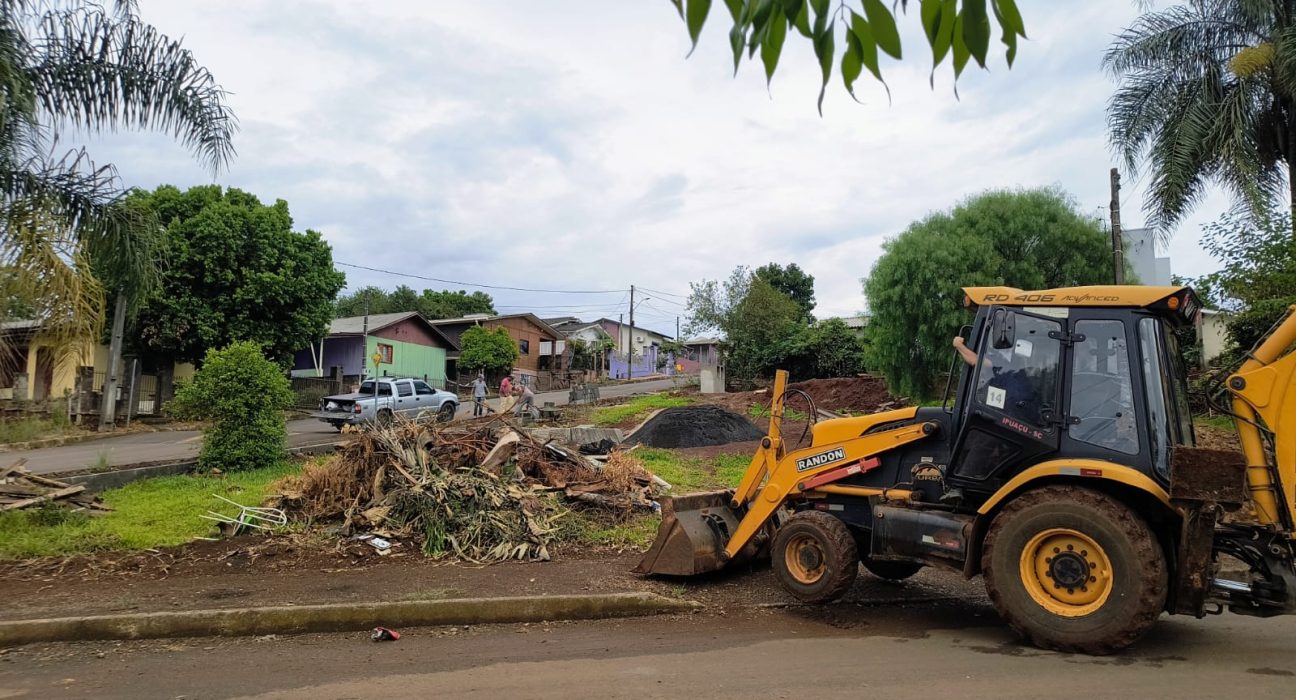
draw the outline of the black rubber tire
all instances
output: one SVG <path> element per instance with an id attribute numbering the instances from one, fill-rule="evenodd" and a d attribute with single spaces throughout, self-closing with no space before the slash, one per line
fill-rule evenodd
<path id="1" fill-rule="evenodd" d="M 378 412 L 376 416 L 376 425 L 381 428 L 389 427 L 394 421 L 394 414 L 389 409 L 383 409 Z"/>
<path id="2" fill-rule="evenodd" d="M 855 540 L 847 526 L 834 516 L 818 511 L 802 511 L 793 515 L 779 527 L 771 547 L 773 569 L 783 588 L 800 601 L 814 603 L 824 603 L 837 600 L 850 589 L 858 573 L 859 561 Z M 813 537 L 824 558 L 824 572 L 814 583 L 808 584 L 797 580 L 790 571 L 785 557 L 790 541 L 803 536 Z"/>
<path id="3" fill-rule="evenodd" d="M 1164 610 L 1168 587 L 1168 570 L 1162 546 L 1146 522 L 1123 503 L 1108 495 L 1079 486 L 1059 485 L 1032 490 L 1015 498 L 995 516 L 984 542 L 982 564 L 987 592 L 1002 618 L 1015 632 L 1038 647 L 1066 652 L 1101 655 L 1120 651 L 1141 638 Z M 1068 528 L 1090 537 L 1105 551 L 1112 568 L 1111 592 L 1102 607 L 1084 616 L 1070 617 L 1050 612 L 1032 598 L 1021 578 L 1021 553 L 1035 535 L 1051 528 Z"/>
<path id="4" fill-rule="evenodd" d="M 337 432 L 341 433 L 345 425 L 344 423 L 338 422 L 334 422 L 330 424 Z"/>
<path id="5" fill-rule="evenodd" d="M 437 422 L 449 422 L 453 420 L 457 412 L 457 405 L 452 402 L 447 402 L 440 407 L 437 414 Z"/>
<path id="6" fill-rule="evenodd" d="M 878 561 L 872 560 L 867 557 L 863 557 L 860 562 L 873 575 L 883 579 L 894 581 L 902 581 L 911 577 L 924 568 L 922 564 L 906 561 Z"/>

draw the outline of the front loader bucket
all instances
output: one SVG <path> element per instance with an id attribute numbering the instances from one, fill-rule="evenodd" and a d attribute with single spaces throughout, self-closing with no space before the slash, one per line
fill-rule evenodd
<path id="1" fill-rule="evenodd" d="M 734 512 L 730 505 L 734 490 L 724 490 L 692 494 L 665 499 L 662 503 L 662 521 L 655 541 L 633 571 L 642 574 L 689 576 L 719 570 L 730 562 L 723 557 L 724 547 L 741 520 L 741 514 Z M 733 558 L 739 560 L 751 558 L 759 548 L 761 542 L 754 542 Z"/>

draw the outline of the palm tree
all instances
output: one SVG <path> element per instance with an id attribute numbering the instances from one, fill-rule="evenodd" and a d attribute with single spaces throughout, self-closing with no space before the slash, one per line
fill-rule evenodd
<path id="1" fill-rule="evenodd" d="M 122 204 L 124 194 L 114 166 L 95 164 L 84 147 L 68 147 L 64 137 L 128 129 L 147 129 L 171 134 L 216 174 L 233 158 L 232 136 L 238 125 L 225 100 L 225 92 L 187 50 L 138 18 L 134 0 L 117 0 L 111 8 L 73 0 L 0 0 L 0 289 L 9 307 L 34 310 L 43 327 L 39 341 L 66 352 L 100 336 L 107 293 L 116 298 L 109 382 L 116 380 L 124 315 L 157 281 L 158 222 L 146 211 Z"/>
<path id="2" fill-rule="evenodd" d="M 1291 175 L 1296 159 L 1296 25 L 1296 0 L 1189 0 L 1187 4 L 1145 14 L 1116 38 L 1104 57 L 1104 66 L 1121 84 L 1108 105 L 1109 138 L 1131 172 L 1144 164 L 1151 178 L 1146 201 L 1150 223 L 1164 235 L 1190 211 L 1209 182 L 1224 186 L 1249 212 L 1260 215 L 1286 191 L 1291 206 L 1296 212 L 1296 185 Z"/>

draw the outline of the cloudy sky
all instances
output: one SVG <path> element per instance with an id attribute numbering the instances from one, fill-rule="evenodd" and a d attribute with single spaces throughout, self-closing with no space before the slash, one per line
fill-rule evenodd
<path id="1" fill-rule="evenodd" d="M 1011 71 L 999 55 L 989 71 L 966 71 L 956 100 L 947 64 L 929 87 L 929 58 L 915 11 L 901 19 L 908 60 L 884 66 L 892 97 L 863 77 L 856 88 L 865 104 L 850 102 L 835 74 L 821 117 L 816 113 L 817 69 L 808 43 L 790 39 L 770 94 L 758 63 L 732 77 L 724 6 L 717 2 L 698 51 L 688 60 L 685 29 L 667 0 L 429 1 L 140 0 L 142 17 L 184 42 L 224 85 L 241 123 L 236 162 L 214 181 L 289 202 L 298 227 L 322 231 L 339 262 L 477 284 L 601 293 L 569 294 L 491 290 L 501 311 L 591 317 L 624 314 L 630 284 L 651 290 L 635 314 L 639 323 L 671 333 L 690 281 L 724 277 L 737 265 L 796 262 L 815 276 L 820 316 L 853 314 L 865 308 L 860 284 L 886 241 L 916 219 L 986 188 L 1059 185 L 1096 216 L 1105 211 L 1111 155 L 1105 141 L 1104 107 L 1113 85 L 1100 71 L 1101 52 L 1136 13 L 1132 0 L 1022 1 L 1029 37 Z M 213 181 L 178 145 L 156 135 L 118 134 L 96 146 L 96 159 L 115 163 L 129 186 L 194 185 Z M 1201 224 L 1215 218 L 1227 202 L 1216 193 L 1177 233 L 1169 248 L 1176 274 L 1198 275 L 1216 266 L 1197 246 Z M 344 267 L 350 286 L 448 286 Z M 1127 228 L 1143 221 L 1141 183 L 1126 177 L 1124 218 Z"/>

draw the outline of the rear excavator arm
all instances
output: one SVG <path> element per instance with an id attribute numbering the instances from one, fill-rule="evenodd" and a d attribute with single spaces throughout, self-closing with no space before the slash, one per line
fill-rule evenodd
<path id="1" fill-rule="evenodd" d="M 1284 318 L 1249 355 L 1247 360 L 1227 379 L 1238 435 L 1247 463 L 1247 484 L 1259 521 L 1296 537 L 1296 352 L 1291 348 L 1296 341 L 1296 306 L 1292 306 Z M 1272 463 L 1265 448 L 1266 438 L 1272 438 Z"/>

